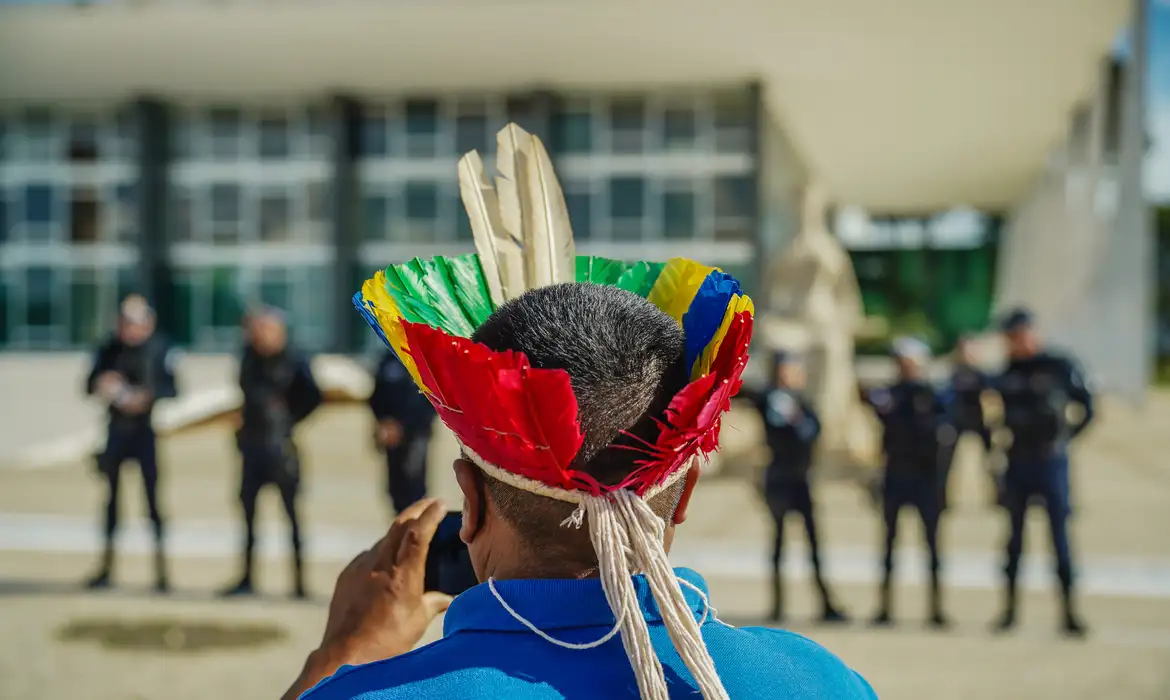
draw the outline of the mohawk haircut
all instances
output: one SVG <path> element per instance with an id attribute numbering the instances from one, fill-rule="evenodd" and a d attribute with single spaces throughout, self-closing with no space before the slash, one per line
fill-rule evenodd
<path id="1" fill-rule="evenodd" d="M 571 467 L 590 474 L 604 484 L 615 484 L 632 471 L 644 454 L 636 449 L 642 440 L 654 443 L 671 399 L 689 382 L 683 333 L 677 322 L 645 299 L 619 288 L 586 283 L 569 283 L 534 289 L 502 305 L 474 332 L 472 339 L 496 351 L 510 350 L 524 353 L 534 368 L 566 370 L 578 402 L 579 420 L 584 442 Z M 516 489 L 483 474 L 491 502 L 538 556 L 533 566 L 571 567 L 570 575 L 598 566 L 587 532 L 559 526 L 572 512 L 576 506 Z M 648 502 L 656 514 L 669 522 L 685 483 L 681 480 Z"/>

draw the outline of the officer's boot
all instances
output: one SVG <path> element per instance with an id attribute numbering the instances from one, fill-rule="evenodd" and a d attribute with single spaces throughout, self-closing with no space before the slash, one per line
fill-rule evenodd
<path id="1" fill-rule="evenodd" d="M 820 594 L 822 603 L 822 613 L 820 618 L 820 622 L 825 623 L 844 623 L 849 622 L 849 617 L 840 609 L 833 604 L 831 595 L 819 569 L 818 565 L 815 570 L 815 574 L 816 584 Z"/>
<path id="2" fill-rule="evenodd" d="M 252 581 L 253 559 L 253 544 L 250 540 L 243 553 L 243 572 L 240 579 L 234 584 L 220 591 L 220 595 L 224 597 L 229 597 L 251 595 L 254 593 Z"/>
<path id="3" fill-rule="evenodd" d="M 1061 588 L 1063 619 L 1060 632 L 1068 636 L 1076 638 L 1083 638 L 1087 633 L 1087 629 L 1076 614 L 1072 586 L 1070 581 L 1061 581 Z"/>
<path id="4" fill-rule="evenodd" d="M 784 618 L 784 609 L 783 600 L 784 596 L 782 575 L 778 563 L 773 566 L 771 586 L 772 605 L 769 620 L 774 623 L 782 622 Z"/>
<path id="5" fill-rule="evenodd" d="M 887 570 L 882 581 L 880 593 L 880 606 L 879 611 L 872 621 L 872 625 L 877 626 L 888 626 L 892 624 L 891 609 L 892 585 L 892 580 L 891 571 Z"/>
<path id="6" fill-rule="evenodd" d="M 293 554 L 294 580 L 294 597 L 302 600 L 308 597 L 304 579 L 304 570 L 302 554 L 299 545 L 295 547 Z"/>
<path id="7" fill-rule="evenodd" d="M 1017 590 L 1015 577 L 1012 577 L 1008 579 L 1005 591 L 1005 604 L 1004 611 L 993 625 L 994 632 L 1008 632 L 1016 625 Z"/>
<path id="8" fill-rule="evenodd" d="M 170 589 L 165 550 L 161 533 L 156 538 L 155 559 L 155 591 L 159 593 L 168 593 Z"/>
<path id="9" fill-rule="evenodd" d="M 112 538 L 107 538 L 101 560 L 97 572 L 87 579 L 85 585 L 87 589 L 94 590 L 109 588 L 111 584 L 111 576 L 114 554 Z"/>
<path id="10" fill-rule="evenodd" d="M 941 598 L 941 586 L 939 574 L 937 570 L 931 572 L 930 595 L 930 608 L 929 625 L 936 629 L 947 629 L 950 625 L 950 621 L 943 612 Z"/>

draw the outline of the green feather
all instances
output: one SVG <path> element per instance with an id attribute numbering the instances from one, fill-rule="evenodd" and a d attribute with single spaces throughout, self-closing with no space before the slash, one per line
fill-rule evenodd
<path id="1" fill-rule="evenodd" d="M 666 263 L 639 261 L 629 266 L 613 284 L 618 287 L 637 294 L 646 299 Z"/>
<path id="2" fill-rule="evenodd" d="M 578 255 L 576 259 L 576 281 L 583 283 L 587 282 L 596 284 L 613 286 L 630 265 L 627 263 L 598 256 L 590 256 Z"/>
<path id="3" fill-rule="evenodd" d="M 399 286 L 400 294 L 395 294 L 396 301 L 400 303 L 403 313 L 409 317 L 410 312 L 419 317 L 419 321 L 460 337 L 469 337 L 474 329 L 456 298 L 456 293 L 448 273 L 446 264 L 438 258 L 429 262 L 416 258 L 401 265 L 393 266 L 398 280 L 391 279 L 388 269 L 387 276 L 392 286 Z"/>
<path id="4" fill-rule="evenodd" d="M 463 256 L 435 259 L 445 263 L 449 277 L 455 288 L 456 297 L 464 311 L 465 315 L 474 327 L 478 328 L 495 310 L 479 261 L 478 254 L 469 254 Z"/>

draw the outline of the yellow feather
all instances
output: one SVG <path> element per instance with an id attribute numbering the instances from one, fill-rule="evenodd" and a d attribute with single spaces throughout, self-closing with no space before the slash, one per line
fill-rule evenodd
<path id="1" fill-rule="evenodd" d="M 732 321 L 737 314 L 746 311 L 754 317 L 754 305 L 750 297 L 743 295 L 734 295 L 729 303 L 719 328 L 700 356 L 696 361 L 692 371 L 691 379 L 694 380 L 706 375 L 710 370 L 711 365 L 718 353 L 720 347 L 729 330 Z"/>
<path id="2" fill-rule="evenodd" d="M 677 321 L 681 327 L 682 318 L 693 300 L 700 286 L 709 273 L 716 269 L 685 258 L 672 258 L 665 265 L 648 296 L 648 300 Z"/>
<path id="3" fill-rule="evenodd" d="M 384 271 L 378 271 L 375 276 L 364 283 L 362 289 L 362 296 L 378 321 L 383 331 L 392 344 L 393 349 L 420 389 L 425 390 L 414 361 L 410 354 L 405 332 L 402 323 L 403 317 L 393 298 L 387 291 L 387 281 Z"/>

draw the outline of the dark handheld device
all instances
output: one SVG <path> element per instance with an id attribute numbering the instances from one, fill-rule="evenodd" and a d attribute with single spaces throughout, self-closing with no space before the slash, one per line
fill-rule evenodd
<path id="1" fill-rule="evenodd" d="M 425 591 L 436 591 L 455 596 L 478 584 L 467 547 L 459 537 L 462 521 L 462 514 L 459 510 L 448 513 L 440 523 L 430 544 L 427 557 L 424 584 Z"/>

